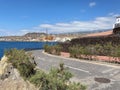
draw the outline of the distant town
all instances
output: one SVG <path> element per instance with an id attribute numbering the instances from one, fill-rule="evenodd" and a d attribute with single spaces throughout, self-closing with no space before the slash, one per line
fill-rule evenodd
<path id="1" fill-rule="evenodd" d="M 79 36 L 78 34 L 53 34 L 39 33 L 33 32 L 35 33 L 28 33 L 22 36 L 6 36 L 0 37 L 0 41 L 50 41 L 57 42 L 57 41 L 61 42 L 70 41 L 70 40 Z"/>
<path id="2" fill-rule="evenodd" d="M 81 32 L 75 32 L 69 33 L 57 34 L 53 34 L 41 33 L 37 32 L 27 33 L 25 35 L 19 36 L 2 36 L 0 37 L 0 41 L 44 41 L 42 42 L 46 41 L 48 41 L 52 42 L 50 41 L 56 42 L 60 42 L 71 41 L 71 39 L 76 38 L 78 38 L 83 37 L 88 35 L 89 37 L 89 34 L 98 33 L 107 31 L 109 30 L 94 30 L 96 31 L 92 30 L 94 31 L 91 31 L 87 32 L 89 31 Z"/>

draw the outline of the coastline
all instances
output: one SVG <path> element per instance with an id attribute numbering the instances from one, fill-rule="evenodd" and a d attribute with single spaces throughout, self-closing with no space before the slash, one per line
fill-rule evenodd
<path id="1" fill-rule="evenodd" d="M 59 43 L 56 41 L 33 41 L 32 40 L 30 41 L 25 40 L 27 41 L 20 41 L 16 40 L 18 41 L 12 40 L 14 41 L 8 40 L 9 41 L 5 40 L 3 41 L 1 40 L 0 42 L 54 42 Z"/>
<path id="2" fill-rule="evenodd" d="M 25 42 L 27 41 L 0 41 L 0 59 L 3 55 L 5 50 L 8 50 L 12 48 L 23 49 L 28 51 L 33 50 L 35 50 L 40 49 L 38 50 L 43 49 L 44 45 L 46 44 L 50 45 L 54 45 L 58 43 L 59 42 L 37 42 L 33 41 L 35 42 L 31 41 L 33 42 L 29 41 Z"/>

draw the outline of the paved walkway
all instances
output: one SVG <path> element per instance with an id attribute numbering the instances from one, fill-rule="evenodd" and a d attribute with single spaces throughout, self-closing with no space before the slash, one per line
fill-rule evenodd
<path id="1" fill-rule="evenodd" d="M 82 82 L 82 83 L 87 85 L 88 86 L 88 90 L 120 90 L 120 68 L 119 66 L 115 66 L 102 64 L 88 62 L 86 61 L 73 59 L 69 58 L 65 58 L 58 56 L 51 55 L 43 53 L 43 51 L 41 50 L 36 50 L 32 51 L 32 52 L 35 57 L 35 60 L 39 68 L 44 70 L 49 71 L 51 67 L 57 67 L 60 65 L 58 64 L 62 62 L 64 63 L 66 67 L 68 67 L 70 71 L 74 74 L 74 78 L 73 76 L 72 80 L 78 82 Z M 97 82 L 93 79 L 97 77 L 101 77 L 109 79 L 111 81 L 108 83 L 103 83 Z"/>

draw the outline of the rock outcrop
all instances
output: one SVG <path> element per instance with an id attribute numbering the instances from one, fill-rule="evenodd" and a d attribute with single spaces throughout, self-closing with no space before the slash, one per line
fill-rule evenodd
<path id="1" fill-rule="evenodd" d="M 116 28 L 114 28 L 113 31 L 114 34 L 120 34 L 120 27 Z"/>
<path id="2" fill-rule="evenodd" d="M 11 74 L 12 74 L 14 69 L 13 68 L 11 64 L 7 62 L 8 58 L 5 56 L 4 55 L 0 62 L 0 79 L 4 80 L 4 79 L 9 77 L 10 75 Z"/>
<path id="3" fill-rule="evenodd" d="M 0 90 L 38 90 L 36 87 L 27 81 L 23 81 L 25 80 L 22 78 L 17 70 L 18 69 L 13 68 L 13 66 L 9 63 L 8 62 L 8 58 L 5 56 L 4 55 L 0 62 Z"/>

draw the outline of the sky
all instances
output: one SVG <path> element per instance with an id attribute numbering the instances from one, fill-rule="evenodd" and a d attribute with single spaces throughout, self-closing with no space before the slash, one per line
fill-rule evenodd
<path id="1" fill-rule="evenodd" d="M 112 29 L 113 27 L 114 22 L 115 24 L 115 17 L 120 15 L 120 0 L 0 0 L 0 36 L 17 35 L 23 35 L 28 32 L 46 32 L 46 28 L 48 31 L 48 33 L 63 33 L 70 32 L 89 31 L 95 30 Z"/>

